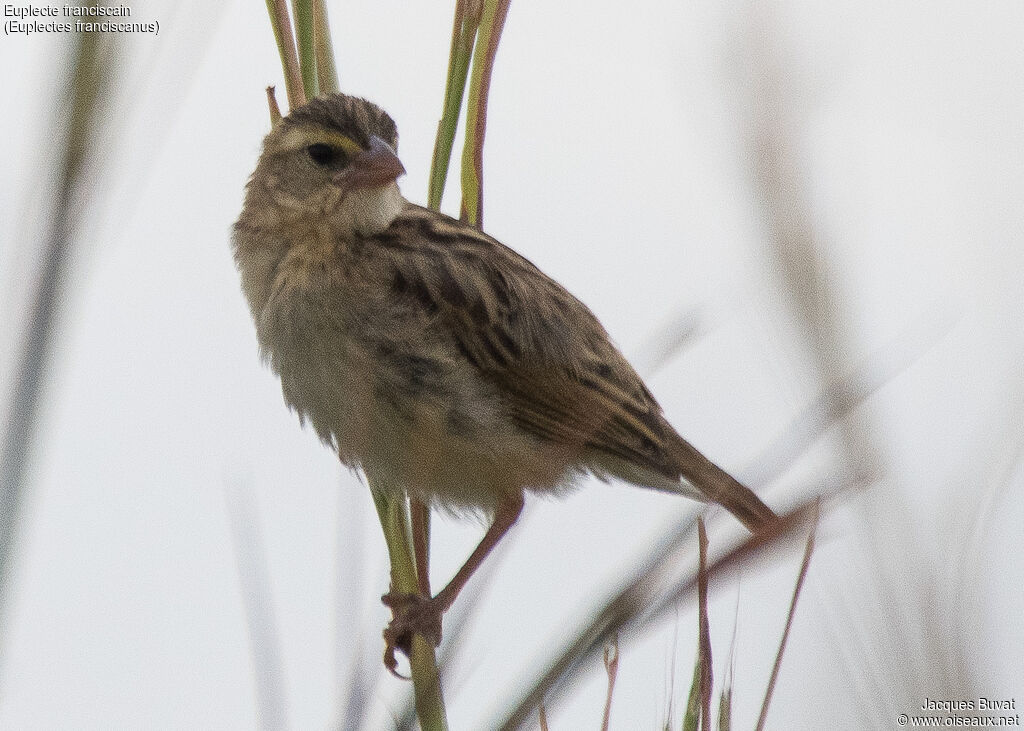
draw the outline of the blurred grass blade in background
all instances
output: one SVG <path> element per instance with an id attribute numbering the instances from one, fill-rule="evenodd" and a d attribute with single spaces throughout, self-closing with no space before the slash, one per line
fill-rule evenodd
<path id="1" fill-rule="evenodd" d="M 15 370 L 10 409 L 3 428 L 3 440 L 0 453 L 0 601 L 6 601 L 25 474 L 37 422 L 45 375 L 50 366 L 54 340 L 64 294 L 67 288 L 68 266 L 87 206 L 88 196 L 96 189 L 95 170 L 90 166 L 96 159 L 95 143 L 99 132 L 108 121 L 105 94 L 113 77 L 116 35 L 101 33 L 77 33 L 72 36 L 64 93 L 55 102 L 52 167 L 42 168 L 43 175 L 55 174 L 52 199 L 49 203 L 48 230 L 40 248 L 41 265 L 30 295 L 29 313 Z"/>
<path id="2" fill-rule="evenodd" d="M 253 654 L 259 728 L 268 731 L 287 728 L 287 713 L 284 689 L 286 685 L 280 638 L 275 614 L 267 556 L 251 489 L 246 485 L 225 491 L 225 496 L 242 597 L 246 613 L 246 624 L 249 631 L 250 649 Z"/>

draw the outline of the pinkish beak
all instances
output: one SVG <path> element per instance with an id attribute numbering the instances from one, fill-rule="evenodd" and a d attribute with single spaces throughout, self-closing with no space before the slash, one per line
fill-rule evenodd
<path id="1" fill-rule="evenodd" d="M 334 183 L 340 187 L 344 193 L 357 189 L 382 187 L 391 183 L 406 172 L 404 167 L 391 146 L 378 136 L 372 135 L 369 141 L 369 149 L 363 151 L 354 157 L 349 165 L 334 178 Z"/>

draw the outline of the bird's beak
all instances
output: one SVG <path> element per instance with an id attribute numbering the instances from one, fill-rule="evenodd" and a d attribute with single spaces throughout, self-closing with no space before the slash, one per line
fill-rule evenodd
<path id="1" fill-rule="evenodd" d="M 369 141 L 369 149 L 360 152 L 343 171 L 334 177 L 334 182 L 345 192 L 360 188 L 370 188 L 381 187 L 391 183 L 406 172 L 404 167 L 391 146 L 378 136 L 372 135 Z"/>

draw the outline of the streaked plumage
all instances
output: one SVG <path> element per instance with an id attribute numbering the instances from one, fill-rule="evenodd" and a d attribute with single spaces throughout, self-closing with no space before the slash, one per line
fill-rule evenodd
<path id="1" fill-rule="evenodd" d="M 683 440 L 665 419 L 656 401 L 589 309 L 523 257 L 472 226 L 403 200 L 393 179 L 359 184 L 383 160 L 379 139 L 394 148 L 398 142 L 394 123 L 380 109 L 361 99 L 338 95 L 316 100 L 292 112 L 267 138 L 234 234 L 235 254 L 264 356 L 281 379 L 285 399 L 349 465 L 361 467 L 381 484 L 403 489 L 443 508 L 494 510 L 530 491 L 558 491 L 586 472 L 720 502 L 753 530 L 773 519 L 773 514 L 759 499 Z"/>

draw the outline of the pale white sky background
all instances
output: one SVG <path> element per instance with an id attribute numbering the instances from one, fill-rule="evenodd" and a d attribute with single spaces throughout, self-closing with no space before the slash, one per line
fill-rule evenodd
<path id="1" fill-rule="evenodd" d="M 760 115 L 752 81 L 774 63 L 820 255 L 838 292 L 848 368 L 906 341 L 922 355 L 857 411 L 882 458 L 882 479 L 826 518 L 779 681 L 769 729 L 892 728 L 898 712 L 914 712 L 924 696 L 1024 698 L 1021 430 L 1024 392 L 1024 207 L 1024 6 L 1019 3 L 803 2 L 513 2 L 493 78 L 485 161 L 485 228 L 539 265 L 592 307 L 627 355 L 641 365 L 660 331 L 682 314 L 699 317 L 700 336 L 649 380 L 675 426 L 723 466 L 739 472 L 819 393 L 819 374 L 780 275 L 753 180 L 749 131 Z M 262 88 L 281 76 L 263 2 L 138 3 L 134 20 L 160 19 L 161 35 L 124 39 L 125 76 L 115 99 L 116 121 L 102 141 L 104 161 L 67 295 L 30 468 L 0 656 L 0 728 L 254 728 L 258 722 L 254 675 L 226 499 L 230 491 L 253 496 L 270 578 L 289 729 L 335 727 L 346 663 L 360 652 L 375 673 L 386 613 L 377 600 L 388 584 L 384 548 L 369 494 L 284 407 L 276 380 L 258 362 L 254 334 L 229 253 L 229 231 L 269 122 Z M 648 551 L 655 537 L 694 505 L 619 485 L 592 484 L 562 502 L 535 500 L 489 584 L 446 697 L 453 729 L 484 728 L 509 692 Z M 422 203 L 443 88 L 453 3 L 329 2 L 342 88 L 379 102 L 398 122 L 406 197 Z M 0 38 L 4 155 L 0 180 L 0 408 L 5 406 L 34 257 L 35 229 L 61 38 Z M 722 678 L 738 606 L 735 728 L 753 727 L 800 559 L 796 549 L 715 585 L 710 612 L 717 678 Z M 671 620 L 622 645 L 612 728 L 656 728 L 685 699 L 697 633 L 692 601 Z M 843 480 L 839 432 L 833 431 L 764 494 L 775 507 L 791 504 L 817 479 Z M 552 729 L 597 728 L 604 694 L 604 672 L 596 665 L 550 716 Z M 446 579 L 478 539 L 480 526 L 443 519 L 435 524 L 434 584 Z M 371 700 L 373 726 L 386 728 L 406 685 L 383 677 Z M 454 183 L 443 207 L 458 210 Z M 941 684 L 942 667 L 961 685 Z"/>

